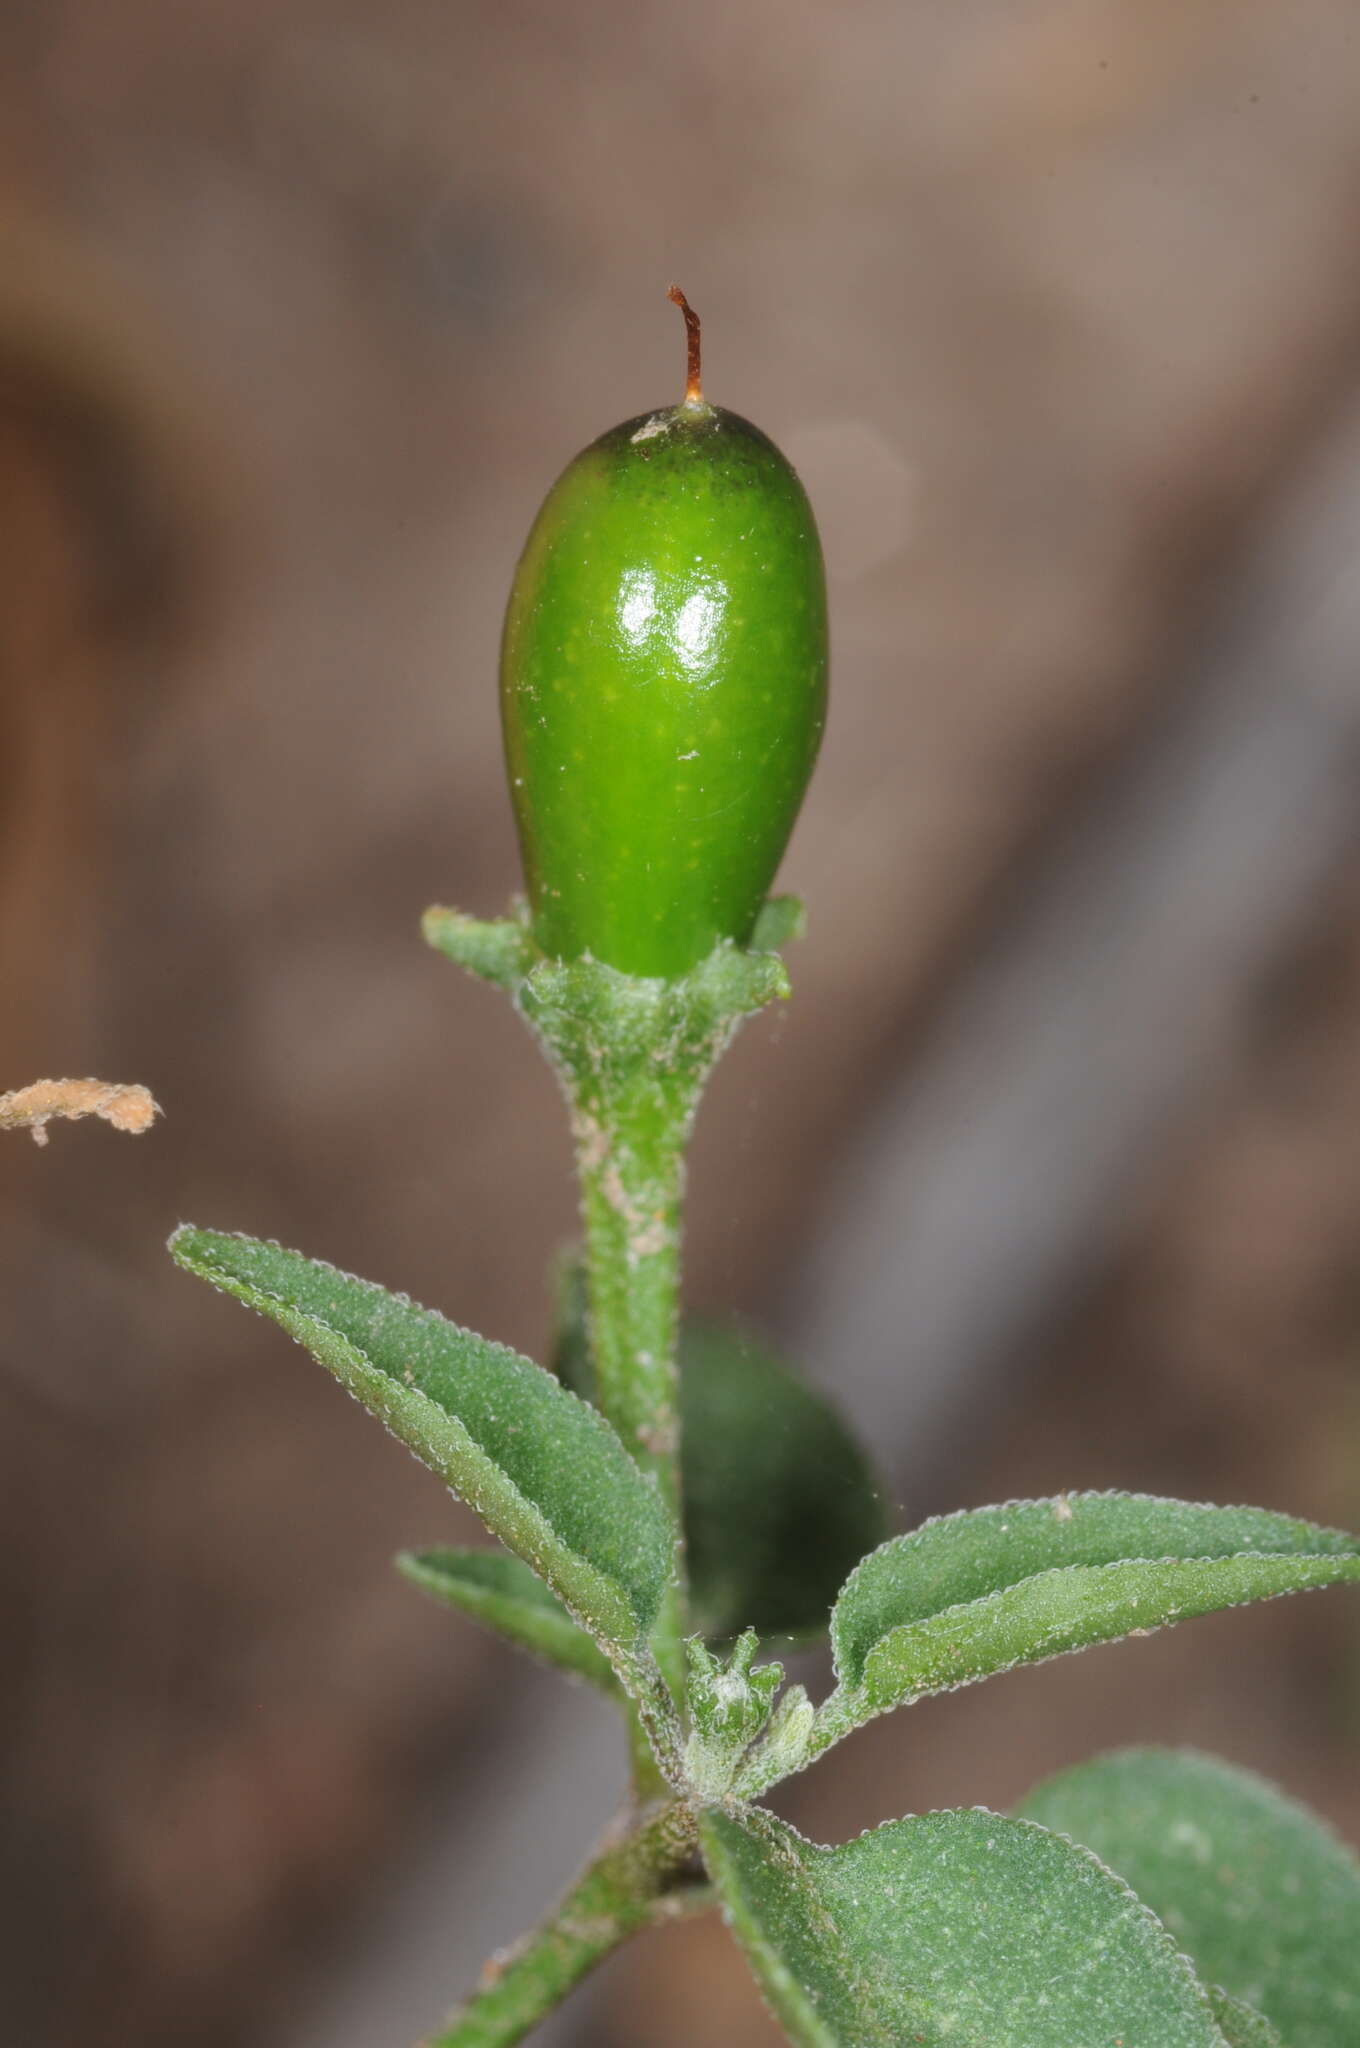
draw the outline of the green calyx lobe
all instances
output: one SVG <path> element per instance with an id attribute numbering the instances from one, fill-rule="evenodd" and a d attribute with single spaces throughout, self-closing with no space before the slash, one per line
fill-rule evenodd
<path id="1" fill-rule="evenodd" d="M 669 978 L 685 973 L 724 939 L 746 944 L 792 828 L 820 742 L 826 702 L 827 639 L 824 571 L 812 510 L 792 468 L 764 434 L 744 420 L 699 400 L 624 422 L 580 453 L 554 485 L 533 526 L 512 586 L 502 643 L 501 698 L 507 760 L 537 944 L 552 958 L 592 956 L 628 974 Z"/>

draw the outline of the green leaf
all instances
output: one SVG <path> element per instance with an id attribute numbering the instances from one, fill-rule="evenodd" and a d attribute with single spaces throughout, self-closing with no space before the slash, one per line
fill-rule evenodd
<path id="1" fill-rule="evenodd" d="M 1024 1801 L 1023 1813 L 1086 1844 L 1123 1875 L 1161 1918 L 1203 1974 L 1271 2019 L 1290 2048 L 1355 2048 L 1360 2039 L 1360 1860 L 1313 1814 L 1252 1773 L 1199 1753 L 1136 1749 L 1101 1758 L 1045 1782 Z"/>
<path id="2" fill-rule="evenodd" d="M 1242 2001 L 1233 1998 L 1217 1987 L 1211 1987 L 1210 2001 L 1219 2025 L 1230 2048 L 1283 2048 L 1282 2039 L 1278 2031 L 1264 2016 Z"/>
<path id="3" fill-rule="evenodd" d="M 507 990 L 514 990 L 529 973 L 540 956 L 524 917 L 488 921 L 476 920 L 445 906 L 431 906 L 422 918 L 422 932 L 428 944 L 473 974 Z"/>
<path id="4" fill-rule="evenodd" d="M 883 1538 L 885 1520 L 882 1497 L 867 1459 L 831 1404 L 800 1381 L 776 1356 L 740 1331 L 700 1325 L 682 1332 L 680 1405 L 684 1447 L 684 1507 L 693 1625 L 710 1637 L 728 1637 L 749 1624 L 765 1639 L 824 1631 L 836 1593 L 858 1558 Z"/>
<path id="5" fill-rule="evenodd" d="M 750 949 L 754 951 L 777 951 L 790 942 L 802 939 L 806 933 L 806 908 L 801 898 L 786 894 L 768 898 L 757 916 L 750 940 Z"/>
<path id="6" fill-rule="evenodd" d="M 594 1403 L 597 1397 L 588 1325 L 589 1319 L 588 1277 L 585 1259 L 578 1247 L 563 1250 L 555 1261 L 552 1270 L 552 1288 L 555 1310 L 551 1368 L 560 1381 L 583 1400 Z"/>
<path id="7" fill-rule="evenodd" d="M 944 1812 L 893 1822 L 838 1848 L 816 1847 L 764 1811 L 710 1811 L 700 1825 L 706 1860 L 728 1918 L 776 2015 L 801 2048 L 1093 2048 L 1225 2048 L 1206 1992 L 1157 1920 L 1097 1858 L 1045 1830 L 979 1810 Z"/>
<path id="8" fill-rule="evenodd" d="M 841 1693 L 826 1711 L 839 1732 L 875 1713 L 1012 1668 L 1248 1601 L 1360 1577 L 1360 1540 L 1259 1509 L 1202 1506 L 1135 1495 L 1087 1493 L 968 1511 L 928 1522 L 869 1555 L 847 1581 L 832 1617 L 832 1638 Z"/>
<path id="9" fill-rule="evenodd" d="M 257 1240 L 182 1226 L 169 1241 L 178 1263 L 280 1324 L 477 1512 L 495 1535 L 545 1579 L 576 1619 L 608 1646 L 635 1653 L 655 1618 L 672 1568 L 672 1534 L 663 1503 L 603 1418 L 530 1361 L 406 1300 L 302 1255 Z"/>
<path id="10" fill-rule="evenodd" d="M 883 1539 L 884 1502 L 869 1462 L 832 1404 L 808 1387 L 769 1350 L 743 1331 L 713 1324 L 684 1324 L 680 1336 L 683 1505 L 692 1626 L 711 1640 L 734 1637 L 749 1625 L 764 1639 L 805 1637 L 825 1629 L 832 1603 L 856 1561 Z M 563 1259 L 557 1273 L 558 1334 L 553 1366 L 561 1379 L 586 1399 L 593 1397 L 583 1264 L 574 1255 Z"/>
<path id="11" fill-rule="evenodd" d="M 582 1678 L 610 1696 L 618 1698 L 621 1689 L 609 1663 L 590 1635 L 574 1622 L 564 1606 L 527 1565 L 505 1552 L 443 1547 L 417 1553 L 400 1553 L 395 1563 L 406 1579 L 441 1601 L 493 1629 L 532 1654 Z"/>

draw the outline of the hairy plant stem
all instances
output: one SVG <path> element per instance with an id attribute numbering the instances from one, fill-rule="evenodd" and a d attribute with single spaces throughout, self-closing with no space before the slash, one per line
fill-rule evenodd
<path id="1" fill-rule="evenodd" d="M 628 1696 L 626 1709 L 631 1768 L 631 1798 L 635 1811 L 685 1789 L 684 1761 L 675 1709 L 676 1700 L 650 1649 L 617 1667 Z"/>
<path id="2" fill-rule="evenodd" d="M 701 1883 L 684 1883 L 684 1872 L 694 1857 L 696 1836 L 692 1813 L 677 1801 L 651 1812 L 628 1832 L 612 1836 L 543 1924 L 506 1954 L 491 1959 L 478 1990 L 425 2048 L 509 2048 L 550 2012 L 606 1954 L 646 1926 L 711 1900 Z"/>
<path id="3" fill-rule="evenodd" d="M 682 1532 L 677 1352 L 680 1239 L 685 1147 L 704 1082 L 742 1019 L 788 994 L 788 978 L 776 948 L 801 929 L 801 907 L 790 897 L 767 903 L 748 947 L 723 940 L 686 974 L 671 980 L 631 976 L 590 958 L 545 959 L 524 918 L 483 923 L 437 906 L 425 914 L 424 930 L 431 944 L 473 972 L 506 989 L 543 1046 L 569 1101 L 581 1190 L 585 1240 L 590 1396 L 670 1507 L 676 1539 L 676 1570 L 648 1643 L 616 1665 L 628 1695 L 634 1830 L 604 1849 L 545 1927 L 519 1947 L 429 2048 L 497 2048 L 520 2039 L 602 1955 L 637 1929 L 702 1895 L 698 1884 L 677 1882 L 696 1847 L 690 1807 L 671 1796 L 687 1784 L 681 1747 L 686 1678 L 683 1644 L 687 1608 Z"/>
<path id="4" fill-rule="evenodd" d="M 574 1114 L 586 1244 L 591 1348 L 597 1401 L 643 1469 L 652 1472 L 674 1513 L 679 1514 L 679 1487 L 676 1346 L 683 1151 L 689 1120 L 688 1105 L 656 1099 L 662 1090 L 634 1085 L 601 1090 Z"/>
<path id="5" fill-rule="evenodd" d="M 680 1529 L 681 1506 L 677 1360 L 679 1269 L 685 1145 L 701 1080 L 659 1067 L 604 1079 L 594 1075 L 574 1077 L 572 1117 L 581 1187 L 595 1400 L 642 1468 L 653 1475 Z M 665 1681 L 677 1703 L 683 1696 L 684 1544 L 677 1542 L 677 1571 L 653 1635 L 653 1647 Z"/>

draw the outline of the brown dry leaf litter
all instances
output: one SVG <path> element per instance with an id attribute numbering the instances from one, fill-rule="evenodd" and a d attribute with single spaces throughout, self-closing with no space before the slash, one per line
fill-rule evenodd
<path id="1" fill-rule="evenodd" d="M 27 1127 L 38 1145 L 47 1144 L 46 1122 L 55 1117 L 75 1119 L 91 1115 L 99 1116 L 120 1130 L 136 1134 L 148 1130 L 159 1108 L 148 1090 L 140 1084 L 113 1084 L 89 1078 L 38 1081 L 0 1096 L 0 1129 Z"/>

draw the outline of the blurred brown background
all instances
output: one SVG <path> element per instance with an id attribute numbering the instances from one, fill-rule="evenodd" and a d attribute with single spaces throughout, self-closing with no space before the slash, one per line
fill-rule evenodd
<path id="1" fill-rule="evenodd" d="M 89 1125 L 0 1144 L 0 1631 L 0 1976 L 10 2039 L 29 2048 L 405 2048 L 566 1877 L 617 1789 L 619 1762 L 604 1710 L 419 1602 L 388 1570 L 396 1546 L 470 1532 L 461 1510 L 279 1336 L 171 1270 L 161 1241 L 181 1216 L 293 1242 L 542 1355 L 548 1259 L 573 1226 L 567 1147 L 553 1083 L 500 1002 L 421 948 L 416 919 L 433 898 L 493 914 L 517 883 L 492 688 L 500 603 L 537 498 L 576 446 L 679 389 L 682 339 L 663 287 L 678 276 L 707 319 L 707 386 L 788 448 L 820 509 L 834 590 L 835 716 L 784 878 L 810 901 L 792 1007 L 749 1028 L 714 1085 L 696 1146 L 688 1284 L 693 1303 L 762 1320 L 872 1431 L 903 1518 L 1036 1489 L 1115 1483 L 1360 1520 L 1360 22 L 1346 0 L 981 0 L 959 5 L 363 0 L 47 0 L 0 23 L 0 1089 L 52 1072 L 146 1081 L 167 1115 L 137 1142 Z M 1360 1837 L 1360 1613 L 1345 1594 L 1281 1603 L 999 1681 L 878 1724 L 781 1799 L 821 1839 L 931 1804 L 1012 1801 L 1037 1774 L 1119 1740 L 1200 1742 L 1274 1774 Z M 721 1929 L 706 1921 L 617 1959 L 544 2041 L 744 2044 L 773 2038 Z"/>

